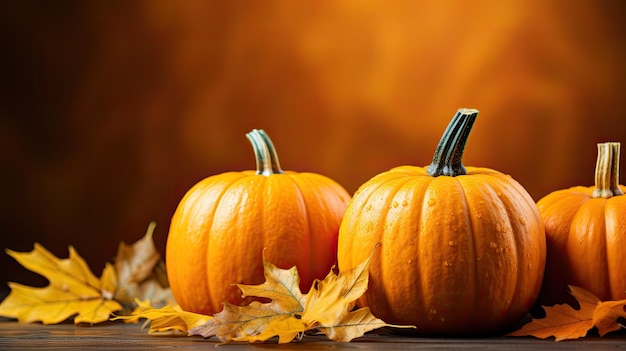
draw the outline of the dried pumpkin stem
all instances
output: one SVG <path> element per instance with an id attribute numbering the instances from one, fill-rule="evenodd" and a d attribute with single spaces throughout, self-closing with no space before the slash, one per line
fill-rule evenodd
<path id="1" fill-rule="evenodd" d="M 620 150 L 620 143 L 617 142 L 598 143 L 598 154 L 595 173 L 595 188 L 592 195 L 595 198 L 607 198 L 624 194 L 619 185 L 619 172 Z"/>
<path id="2" fill-rule="evenodd" d="M 253 129 L 252 131 L 246 134 L 246 136 L 251 143 L 254 150 L 257 168 L 256 174 L 268 176 L 274 174 L 280 174 L 284 173 L 281 168 L 277 153 L 271 140 L 264 130 Z"/>
<path id="3" fill-rule="evenodd" d="M 456 113 L 452 120 L 446 129 L 435 151 L 432 163 L 427 167 L 427 174 L 433 177 L 442 176 L 456 176 L 466 174 L 466 170 L 462 163 L 462 157 L 468 137 L 476 118 L 478 114 L 478 110 L 474 109 L 461 108 Z"/>

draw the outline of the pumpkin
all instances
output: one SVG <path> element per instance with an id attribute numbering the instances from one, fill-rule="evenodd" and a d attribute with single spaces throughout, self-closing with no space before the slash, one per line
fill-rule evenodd
<path id="1" fill-rule="evenodd" d="M 356 304 L 369 307 L 373 314 L 389 323 L 416 325 L 418 332 L 444 334 L 487 333 L 509 326 L 528 312 L 536 300 L 541 287 L 545 263 L 545 236 L 543 224 L 534 201 L 523 187 L 510 176 L 488 168 L 464 167 L 462 157 L 467 139 L 478 113 L 475 109 L 459 109 L 445 131 L 436 149 L 432 163 L 427 167 L 401 166 L 376 175 L 361 186 L 350 201 L 339 230 L 338 263 L 340 270 L 351 268 L 363 260 L 377 243 L 382 244 L 371 260 L 369 288 Z"/>
<path id="2" fill-rule="evenodd" d="M 567 289 L 567 285 L 573 285 L 587 289 L 602 300 L 619 300 L 626 299 L 626 204 L 625 187 L 619 184 L 619 165 L 620 143 L 616 142 L 598 143 L 598 152 L 596 165 L 594 186 L 578 186 L 554 191 L 539 200 L 537 204 L 546 229 L 548 255 L 547 259 L 545 281 L 541 299 L 545 304 L 562 303 Z"/>
<path id="3" fill-rule="evenodd" d="M 262 257 L 281 267 L 297 267 L 301 278 L 300 289 L 308 289 L 316 278 L 323 278 L 336 261 L 336 250 L 338 229 L 350 196 L 344 188 L 332 179 L 317 173 L 282 171 L 275 148 L 266 133 L 261 130 L 254 130 L 246 135 L 253 145 L 257 163 L 257 171 L 227 172 L 207 177 L 196 184 L 186 193 L 178 205 L 172 217 L 166 244 L 166 268 L 173 295 L 177 302 L 184 310 L 211 315 L 222 310 L 222 302 L 237 304 L 247 303 L 234 283 L 259 284 L 264 281 Z"/>

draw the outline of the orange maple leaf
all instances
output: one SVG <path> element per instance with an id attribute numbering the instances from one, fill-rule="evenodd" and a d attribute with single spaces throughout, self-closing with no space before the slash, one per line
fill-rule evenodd
<path id="1" fill-rule="evenodd" d="M 626 300 L 603 302 L 592 293 L 580 287 L 570 286 L 570 293 L 579 302 L 580 308 L 576 309 L 567 304 L 562 304 L 551 306 L 543 306 L 546 313 L 545 318 L 537 318 L 532 320 L 517 331 L 507 334 L 507 336 L 532 336 L 543 339 L 554 336 L 556 341 L 584 337 L 593 327 L 597 328 L 599 335 L 603 336 L 608 333 L 623 328 L 618 322 L 619 317 L 626 317 Z"/>

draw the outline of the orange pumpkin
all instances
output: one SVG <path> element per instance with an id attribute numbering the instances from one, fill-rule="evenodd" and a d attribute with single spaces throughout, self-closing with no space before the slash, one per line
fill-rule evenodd
<path id="1" fill-rule="evenodd" d="M 603 300 L 619 300 L 626 299 L 626 204 L 625 187 L 619 184 L 619 164 L 620 142 L 599 143 L 595 175 L 595 186 L 577 186 L 552 192 L 539 200 L 537 204 L 545 224 L 546 230 L 548 254 L 544 287 L 542 294 L 542 300 L 545 304 L 562 303 L 566 298 L 567 285 L 574 285 L 587 289 Z"/>
<path id="2" fill-rule="evenodd" d="M 228 172 L 208 177 L 193 186 L 181 200 L 172 218 L 166 246 L 166 264 L 168 277 L 174 297 L 184 310 L 207 314 L 214 314 L 222 309 L 221 302 L 240 304 L 245 302 L 238 288 L 232 283 L 259 284 L 263 282 L 262 253 L 265 247 L 265 257 L 271 262 L 282 267 L 297 266 L 301 277 L 300 288 L 308 291 L 314 279 L 324 277 L 335 262 L 338 228 L 350 196 L 343 187 L 328 177 L 313 173 L 299 173 L 281 170 L 277 154 L 269 137 L 261 130 L 254 130 L 247 135 L 253 146 L 257 162 L 257 171 Z"/>
<path id="3" fill-rule="evenodd" d="M 545 262 L 545 239 L 544 228 L 535 203 L 522 186 L 511 177 L 491 169 L 463 166 L 462 157 L 467 137 L 479 111 L 470 109 L 460 109 L 446 130 L 436 150 L 432 164 L 428 167 L 400 166 L 375 176 L 360 187 L 349 203 L 339 232 L 338 263 L 341 270 L 350 268 L 361 262 L 379 241 L 382 245 L 371 261 L 369 289 L 357 303 L 361 306 L 369 306 L 374 314 L 387 322 L 416 325 L 420 333 L 469 333 L 491 332 L 514 323 L 530 310 L 540 292 Z"/>

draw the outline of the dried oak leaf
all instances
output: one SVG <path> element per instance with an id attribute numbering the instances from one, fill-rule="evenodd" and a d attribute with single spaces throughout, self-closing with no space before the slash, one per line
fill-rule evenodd
<path id="1" fill-rule="evenodd" d="M 302 294 L 299 288 L 300 279 L 295 267 L 285 270 L 279 268 L 262 258 L 266 282 L 255 286 L 238 284 L 244 295 L 271 299 L 266 303 L 255 301 L 246 306 L 238 306 L 226 303 L 223 310 L 206 323 L 191 330 L 191 334 L 206 337 L 216 336 L 225 343 L 236 341 L 261 342 L 277 336 L 279 343 L 288 343 L 296 338 L 301 339 L 306 332 L 317 331 L 324 334 L 333 341 L 347 342 L 369 331 L 386 326 L 401 327 L 388 324 L 372 315 L 368 308 L 351 311 L 355 301 L 367 288 L 371 255 L 364 262 L 350 270 L 336 274 L 331 270 L 324 280 L 314 282 L 309 294 Z"/>
<path id="2" fill-rule="evenodd" d="M 154 244 L 153 237 L 153 233 L 156 223 L 151 221 L 144 237 L 131 245 L 120 243 L 115 261 L 115 267 L 118 278 L 118 285 L 113 298 L 125 305 L 133 305 L 136 299 L 143 300 L 150 300 L 151 304 L 158 306 L 163 306 L 169 304 L 175 304 L 167 279 L 164 263 Z"/>
<path id="3" fill-rule="evenodd" d="M 626 300 L 614 301 L 607 301 L 603 302 L 592 293 L 582 288 L 574 286 L 570 286 L 570 292 L 574 298 L 578 301 L 580 308 L 576 309 L 567 304 L 561 304 L 552 306 L 544 307 L 546 314 L 545 318 L 534 319 L 515 332 L 507 334 L 509 336 L 532 336 L 543 339 L 554 336 L 556 341 L 560 341 L 568 339 L 574 339 L 586 336 L 591 329 L 596 327 L 600 336 L 603 336 L 608 333 L 623 328 L 618 322 L 619 317 L 626 317 Z"/>
<path id="4" fill-rule="evenodd" d="M 94 324 L 108 320 L 111 313 L 122 308 L 118 302 L 113 300 L 114 293 L 117 285 L 117 278 L 114 266 L 106 264 L 100 280 L 93 274 L 84 260 L 77 253 L 74 248 L 69 246 L 69 259 L 59 259 L 36 242 L 33 251 L 26 253 L 21 253 L 10 250 L 5 251 L 26 268 L 47 278 L 49 282 L 49 286 L 41 288 L 30 287 L 15 283 L 8 283 L 11 290 L 10 294 L 0 303 L 0 315 L 11 318 L 17 318 L 20 323 L 27 323 L 39 321 L 45 324 L 54 324 L 59 323 L 75 315 L 74 322 Z"/>

